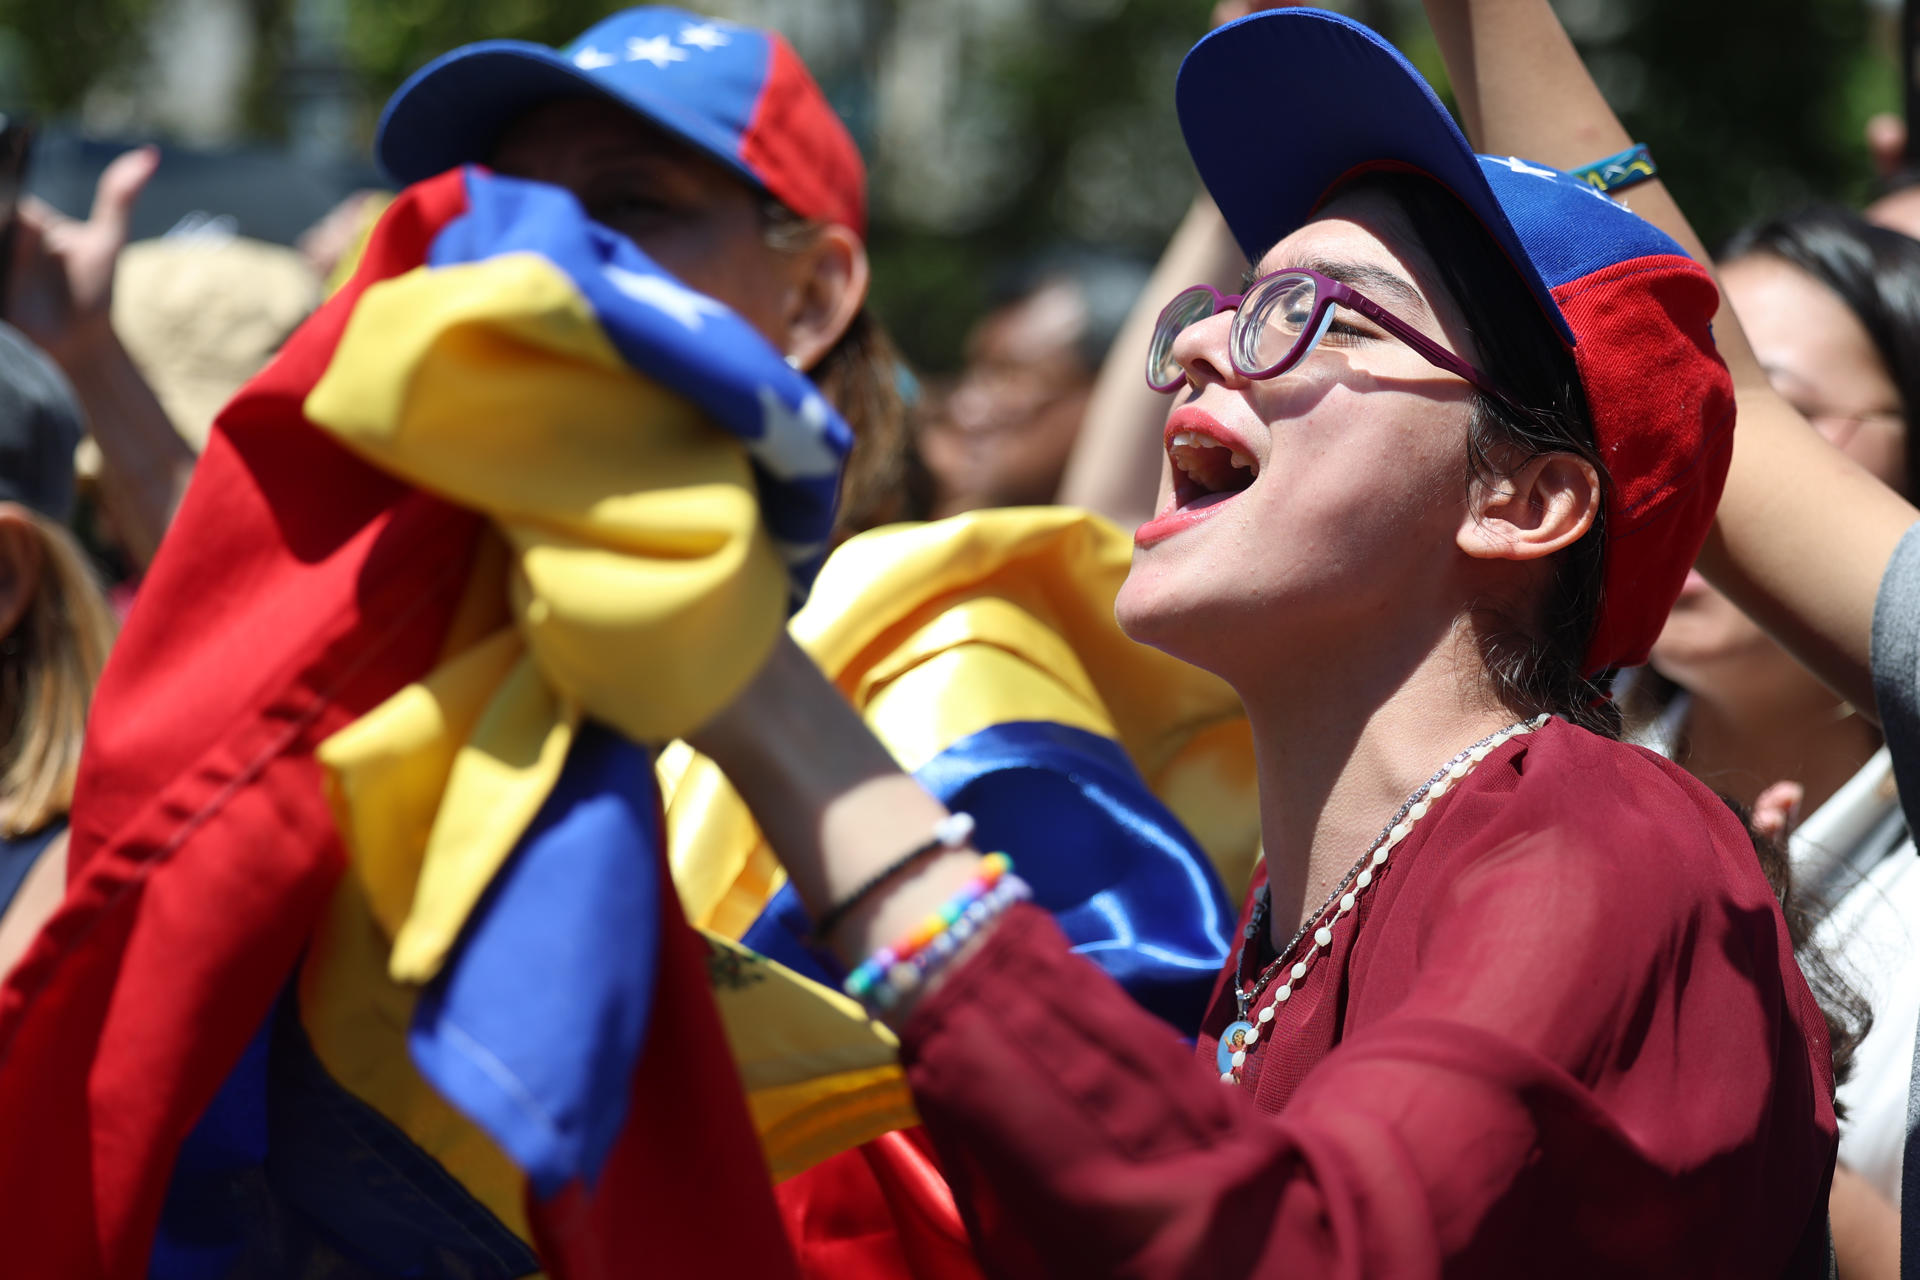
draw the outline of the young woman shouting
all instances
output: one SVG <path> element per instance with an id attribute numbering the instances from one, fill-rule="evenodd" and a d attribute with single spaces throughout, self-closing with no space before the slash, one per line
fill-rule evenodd
<path id="1" fill-rule="evenodd" d="M 1067 947 L 1002 861 L 975 853 L 936 803 L 895 770 L 806 660 L 787 647 L 699 742 L 737 781 L 824 929 L 855 971 L 848 987 L 899 1029 L 910 1081 L 989 1271 L 1011 1275 L 1509 1275 L 1805 1275 L 1824 1266 L 1824 1203 L 1835 1138 L 1825 1032 L 1743 828 L 1717 798 L 1675 766 L 1612 739 L 1596 680 L 1645 656 L 1706 532 L 1731 450 L 1732 387 L 1708 333 L 1717 298 L 1709 276 L 1662 233 L 1563 173 L 1513 158 L 1477 158 L 1412 67 L 1369 30 L 1329 13 L 1288 9 L 1222 27 L 1190 54 L 1177 92 L 1189 149 L 1254 269 L 1242 295 L 1184 290 L 1162 314 L 1147 377 L 1175 390 L 1159 516 L 1142 527 L 1117 613 L 1132 636 L 1223 676 L 1245 701 L 1259 752 L 1265 872 L 1193 1057 Z"/>

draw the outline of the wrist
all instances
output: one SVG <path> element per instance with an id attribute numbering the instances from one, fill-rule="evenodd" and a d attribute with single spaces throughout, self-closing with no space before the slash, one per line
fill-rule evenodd
<path id="1" fill-rule="evenodd" d="M 42 342 L 43 348 L 77 386 L 96 381 L 103 376 L 113 376 L 132 365 L 132 361 L 112 325 L 109 316 L 104 314 L 77 321 L 65 327 L 61 333 Z"/>

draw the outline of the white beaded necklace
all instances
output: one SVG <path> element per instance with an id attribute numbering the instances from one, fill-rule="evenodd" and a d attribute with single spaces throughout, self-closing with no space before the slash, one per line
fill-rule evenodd
<path id="1" fill-rule="evenodd" d="M 1277 1007 L 1289 999 L 1296 984 L 1306 977 L 1317 957 L 1332 944 L 1332 927 L 1355 910 L 1359 896 L 1383 873 L 1391 853 L 1438 801 L 1494 751 L 1511 739 L 1538 729 L 1551 717 L 1544 713 L 1531 720 L 1519 721 L 1469 746 L 1444 764 L 1409 797 L 1323 903 L 1249 987 L 1240 980 L 1248 943 L 1264 932 L 1271 907 L 1268 885 L 1261 886 L 1240 948 L 1235 957 L 1233 989 L 1237 1004 L 1237 1018 L 1220 1035 L 1217 1060 L 1223 1083 L 1238 1084 L 1244 1063 L 1276 1016 Z M 1311 930 L 1313 946 L 1291 965 L 1288 979 L 1275 989 L 1273 1001 L 1257 1011 L 1257 1022 L 1248 1020 L 1250 1011 Z"/>

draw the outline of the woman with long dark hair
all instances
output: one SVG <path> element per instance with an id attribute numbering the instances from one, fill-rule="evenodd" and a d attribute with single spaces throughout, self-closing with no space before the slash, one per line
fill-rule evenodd
<path id="1" fill-rule="evenodd" d="M 1885 1202 L 1898 1201 L 1908 1077 L 1920 994 L 1920 952 L 1909 922 L 1920 915 L 1920 875 L 1877 724 L 1818 680 L 1727 599 L 1695 574 L 1684 589 L 1652 654 L 1652 664 L 1624 699 L 1638 738 L 1672 756 L 1709 785 L 1743 803 L 1772 810 L 1783 827 L 1790 807 L 1806 814 L 1791 834 L 1793 880 L 1823 949 L 1835 953 L 1873 1011 L 1873 1024 L 1851 1057 L 1837 1096 L 1843 1105 L 1840 1160 Z M 1920 438 L 1909 427 L 1910 406 L 1920 403 L 1920 243 L 1838 207 L 1816 206 L 1764 220 L 1738 233 L 1719 257 L 1724 293 L 1776 390 L 1832 444 L 1899 494 L 1913 495 Z M 1836 1191 L 1835 1232 L 1843 1263 L 1849 1259 L 1847 1215 Z"/>

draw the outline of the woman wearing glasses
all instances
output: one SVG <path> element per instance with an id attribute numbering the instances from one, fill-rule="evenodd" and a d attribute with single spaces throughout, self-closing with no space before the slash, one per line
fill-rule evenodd
<path id="1" fill-rule="evenodd" d="M 1777 388 L 1827 440 L 1899 494 L 1912 494 L 1920 441 L 1906 428 L 1906 408 L 1920 393 L 1920 243 L 1839 207 L 1814 207 L 1758 223 L 1735 237 L 1719 258 L 1724 294 Z M 1638 738 L 1673 755 L 1715 789 L 1752 808 L 1775 782 L 1790 780 L 1796 787 L 1773 792 L 1812 815 L 1867 763 L 1881 746 L 1878 729 L 1786 654 L 1724 596 L 1696 577 L 1689 580 L 1652 655 L 1653 676 L 1637 681 L 1623 701 Z"/>
<path id="2" fill-rule="evenodd" d="M 989 1271 L 1010 1275 L 1366 1274 L 1814 1275 L 1824 1264 L 1824 1201 L 1834 1139 L 1825 1033 L 1743 829 L 1714 795 L 1670 763 L 1616 742 L 1596 683 L 1610 667 L 1643 659 L 1705 533 L 1731 450 L 1732 386 L 1711 345 L 1712 280 L 1662 234 L 1565 174 L 1509 157 L 1476 159 L 1416 72 L 1371 32 L 1335 15 L 1292 9 L 1222 27 L 1189 55 L 1177 96 L 1195 163 L 1256 270 L 1240 297 L 1189 290 L 1162 314 L 1148 379 L 1175 388 L 1159 514 L 1141 527 L 1117 614 L 1131 636 L 1223 676 L 1240 694 L 1256 732 L 1266 867 L 1200 1037 L 1200 1062 L 1067 947 L 1003 860 L 973 851 L 790 646 L 701 738 L 756 810 L 805 901 L 853 970 L 847 987 L 899 1030 L 910 1083 Z M 1310 131 L 1276 99 L 1317 104 Z"/>

